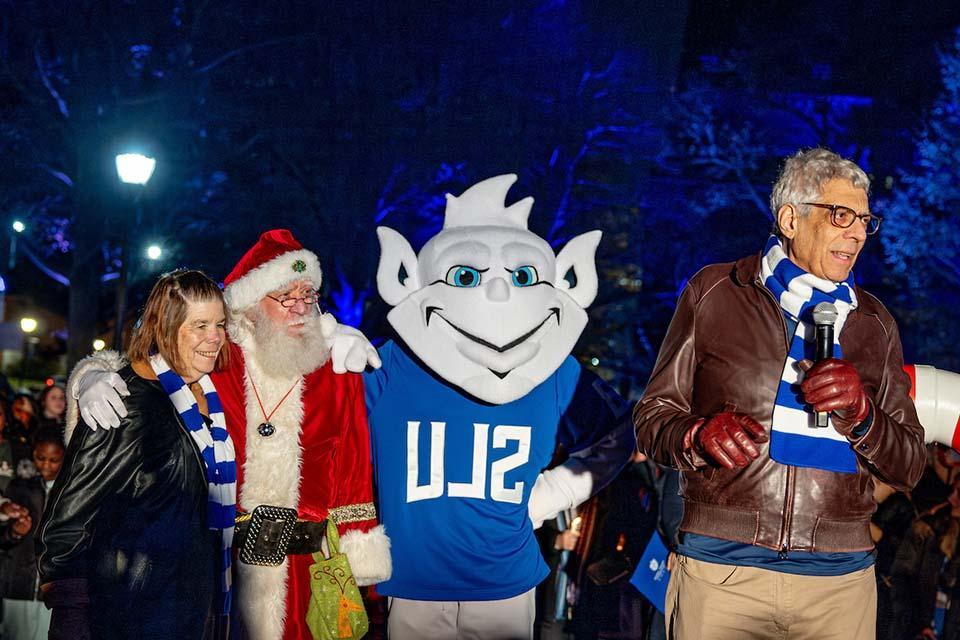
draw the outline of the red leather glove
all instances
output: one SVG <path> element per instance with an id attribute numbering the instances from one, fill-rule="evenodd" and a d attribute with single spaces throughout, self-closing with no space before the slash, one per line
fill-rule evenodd
<path id="1" fill-rule="evenodd" d="M 818 412 L 832 412 L 832 422 L 836 431 L 848 438 L 854 429 L 868 417 L 870 412 L 870 404 L 858 373 L 853 365 L 844 360 L 831 358 L 814 364 L 807 360 L 800 361 L 798 365 L 806 374 L 801 386 L 805 400 Z"/>
<path id="2" fill-rule="evenodd" d="M 697 430 L 690 435 L 694 445 L 703 454 L 724 467 L 730 469 L 746 467 L 751 461 L 759 457 L 760 453 L 755 443 L 765 443 L 768 437 L 764 428 L 748 415 L 730 410 L 726 410 L 713 416 L 700 426 L 696 425 L 692 428 Z"/>

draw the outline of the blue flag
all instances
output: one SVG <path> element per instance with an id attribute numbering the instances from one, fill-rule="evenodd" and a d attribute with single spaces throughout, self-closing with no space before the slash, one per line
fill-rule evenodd
<path id="1" fill-rule="evenodd" d="M 652 535 L 635 571 L 629 582 L 638 589 L 661 613 L 665 612 L 666 593 L 670 575 L 667 565 L 667 560 L 669 552 L 661 540 L 659 534 Z"/>

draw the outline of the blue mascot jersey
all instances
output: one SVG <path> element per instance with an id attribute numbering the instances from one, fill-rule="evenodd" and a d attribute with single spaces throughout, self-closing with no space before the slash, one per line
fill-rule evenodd
<path id="1" fill-rule="evenodd" d="M 364 376 L 381 521 L 392 544 L 393 578 L 376 586 L 380 594 L 418 600 L 490 600 L 514 597 L 534 587 L 549 574 L 535 538 L 527 507 L 531 490 L 541 470 L 549 464 L 559 439 L 571 452 L 583 447 L 561 420 L 576 391 L 581 377 L 581 366 L 569 356 L 556 372 L 524 397 L 505 405 L 490 405 L 474 399 L 435 377 L 392 340 L 379 349 L 383 367 Z"/>

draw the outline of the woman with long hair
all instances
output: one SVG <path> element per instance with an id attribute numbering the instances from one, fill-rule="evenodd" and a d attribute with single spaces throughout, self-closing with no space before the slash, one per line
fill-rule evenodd
<path id="1" fill-rule="evenodd" d="M 45 427 L 56 426 L 62 429 L 65 425 L 66 403 L 66 396 L 63 386 L 52 384 L 43 388 L 38 395 L 39 413 L 38 423 L 41 428 Z"/>
<path id="2" fill-rule="evenodd" d="M 49 639 L 71 638 L 202 639 L 220 636 L 230 601 L 230 552 L 235 514 L 235 461 L 233 445 L 225 429 L 219 398 L 208 374 L 226 361 L 225 315 L 222 294 L 216 284 L 199 271 L 180 270 L 162 276 L 152 290 L 126 355 L 131 363 L 118 371 L 131 395 L 124 400 L 128 411 L 119 429 L 93 429 L 83 426 L 67 433 L 69 441 L 63 467 L 48 499 L 38 539 L 38 561 L 45 602 L 53 610 Z"/>

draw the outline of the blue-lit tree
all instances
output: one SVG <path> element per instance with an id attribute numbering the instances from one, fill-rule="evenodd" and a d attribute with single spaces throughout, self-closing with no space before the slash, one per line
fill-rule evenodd
<path id="1" fill-rule="evenodd" d="M 189 261 L 217 273 L 230 230 L 221 226 L 222 213 L 215 201 L 228 191 L 216 166 L 225 146 L 236 152 L 232 129 L 224 125 L 245 111 L 206 108 L 215 93 L 211 88 L 210 76 L 234 45 L 228 17 L 179 1 L 145 4 L 98 2 L 64 3 L 27 1 L 0 7 L 4 35 L 2 51 L 0 151 L 6 160 L 0 179 L 4 210 L 22 213 L 29 221 L 18 255 L 26 256 L 40 271 L 68 288 L 49 287 L 46 280 L 23 273 L 19 291 L 68 299 L 71 360 L 87 352 L 98 325 L 112 301 L 112 287 L 101 288 L 101 283 L 117 269 L 118 245 L 133 222 L 134 196 L 123 189 L 113 166 L 114 155 L 135 141 L 160 158 L 160 168 L 138 202 L 144 214 L 132 232 L 135 241 L 164 236 L 168 255 L 182 264 L 184 255 L 202 255 Z"/>
<path id="2" fill-rule="evenodd" d="M 390 162 L 377 165 L 375 200 L 354 216 L 360 223 L 350 255 L 337 257 L 346 280 L 331 277 L 327 303 L 344 317 L 357 317 L 352 308 L 364 300 L 363 328 L 374 337 L 389 333 L 376 295 L 358 295 L 370 289 L 377 250 L 372 227 L 381 223 L 399 229 L 417 248 L 441 226 L 445 192 L 457 193 L 477 180 L 510 171 L 520 175 L 511 197 L 534 196 L 536 200 L 529 224 L 559 249 L 571 236 L 596 227 L 605 231 L 597 262 L 604 277 L 598 298 L 590 310 L 592 322 L 576 352 L 588 363 L 596 357 L 603 372 L 636 380 L 645 376 L 656 350 L 644 333 L 670 308 L 643 302 L 643 265 L 647 243 L 659 243 L 661 239 L 642 236 L 642 218 L 657 207 L 646 205 L 645 178 L 655 166 L 661 138 L 662 109 L 679 57 L 684 13 L 682 8 L 667 10 L 630 7 L 627 15 L 610 17 L 603 30 L 592 29 L 593 13 L 611 11 L 588 3 L 535 2 L 469 13 L 471 28 L 452 35 L 442 28 L 431 39 L 436 58 L 424 64 L 432 73 L 415 72 L 416 64 L 383 76 L 401 125 L 395 126 L 396 136 L 378 145 L 378 154 Z M 447 23 L 468 17 L 456 11 L 446 16 Z M 416 73 L 416 81 L 396 82 Z M 432 15 L 424 18 L 428 25 L 439 19 Z"/>
<path id="3" fill-rule="evenodd" d="M 885 216 L 881 233 L 888 261 L 900 290 L 897 304 L 911 329 L 904 337 L 905 342 L 914 347 L 918 360 L 960 371 L 960 352 L 957 348 L 957 327 L 960 322 L 960 42 L 960 29 L 955 41 L 939 53 L 943 90 L 933 103 L 915 137 L 916 152 L 914 166 L 899 173 L 898 185 L 892 198 L 886 203 Z"/>
<path id="4" fill-rule="evenodd" d="M 857 126 L 873 105 L 871 97 L 834 94 L 828 84 L 815 78 L 789 81 L 783 88 L 764 83 L 761 48 L 749 54 L 734 51 L 725 57 L 705 56 L 683 77 L 684 89 L 675 95 L 670 107 L 669 135 L 660 158 L 665 174 L 683 181 L 689 198 L 685 212 L 692 232 L 700 236 L 691 272 L 711 261 L 730 259 L 758 249 L 774 219 L 768 203 L 771 184 L 784 157 L 803 147 L 824 146 L 852 159 L 870 172 L 870 136 Z"/>

